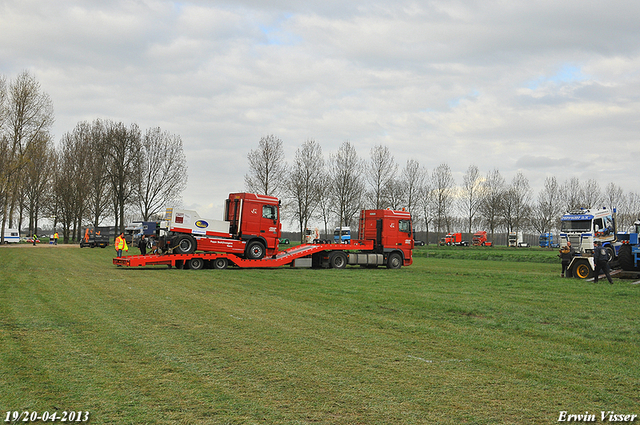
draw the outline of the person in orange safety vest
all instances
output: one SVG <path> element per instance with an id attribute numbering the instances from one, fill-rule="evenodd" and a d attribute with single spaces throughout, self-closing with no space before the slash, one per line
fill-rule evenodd
<path id="1" fill-rule="evenodd" d="M 122 251 L 128 251 L 128 247 L 126 241 L 124 237 L 124 233 L 122 233 L 116 238 L 115 243 L 115 249 L 117 253 L 118 258 L 122 257 Z"/>

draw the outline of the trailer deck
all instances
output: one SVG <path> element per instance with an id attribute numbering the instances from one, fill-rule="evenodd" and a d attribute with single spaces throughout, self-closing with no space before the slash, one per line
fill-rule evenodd
<path id="1" fill-rule="evenodd" d="M 248 259 L 242 258 L 235 254 L 227 253 L 198 252 L 191 254 L 156 254 L 127 256 L 113 259 L 113 264 L 118 266 L 137 267 L 166 265 L 180 268 L 189 262 L 193 266 L 193 260 L 196 260 L 197 266 L 191 268 L 203 268 L 205 260 L 213 263 L 215 268 L 225 268 L 229 263 L 241 268 L 271 268 L 294 264 L 295 260 L 310 257 L 314 254 L 324 251 L 371 251 L 374 247 L 374 241 L 366 241 L 354 240 L 349 244 L 302 244 L 277 253 L 273 256 L 260 259 Z M 197 260 L 203 260 L 202 266 Z"/>

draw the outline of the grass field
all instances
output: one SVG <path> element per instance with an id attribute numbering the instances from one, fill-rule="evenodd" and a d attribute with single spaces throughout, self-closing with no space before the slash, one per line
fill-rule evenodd
<path id="1" fill-rule="evenodd" d="M 484 259 L 487 250 L 418 248 L 413 266 L 397 270 L 352 268 L 344 270 L 186 270 L 117 268 L 110 263 L 114 250 L 44 247 L 0 248 L 0 420 L 4 421 L 7 411 L 89 411 L 91 424 L 534 424 L 557 423 L 561 410 L 573 414 L 595 413 L 599 422 L 601 410 L 640 415 L 640 287 L 618 279 L 614 285 L 559 278 L 559 260 L 550 251 L 493 249 L 491 259 Z"/>

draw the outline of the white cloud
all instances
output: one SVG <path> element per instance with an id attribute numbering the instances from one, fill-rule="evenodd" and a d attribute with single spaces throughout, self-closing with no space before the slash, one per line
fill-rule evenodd
<path id="1" fill-rule="evenodd" d="M 219 206 L 228 192 L 243 190 L 247 154 L 264 134 L 275 134 L 283 139 L 290 156 L 303 141 L 312 137 L 320 142 L 326 155 L 346 140 L 352 141 L 364 158 L 373 144 L 387 144 L 401 167 L 411 157 L 431 169 L 446 161 L 459 178 L 470 164 L 477 164 L 484 173 L 497 167 L 508 180 L 520 169 L 536 186 L 550 173 L 562 179 L 594 173 L 629 190 L 638 190 L 632 171 L 638 167 L 629 156 L 637 144 L 637 118 L 640 108 L 639 4 L 617 1 L 602 3 L 573 0 L 563 2 L 393 1 L 344 2 L 250 1 L 124 1 L 108 2 L 15 0 L 0 4 L 0 73 L 10 78 L 25 68 L 31 70 L 53 100 L 57 119 L 54 131 L 57 138 L 83 120 L 102 118 L 138 123 L 143 129 L 157 125 L 182 137 L 189 164 L 190 179 L 184 202 L 208 210 L 210 205 Z"/>

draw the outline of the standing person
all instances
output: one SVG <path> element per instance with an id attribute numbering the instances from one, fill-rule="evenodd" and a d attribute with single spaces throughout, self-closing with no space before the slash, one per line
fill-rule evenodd
<path id="1" fill-rule="evenodd" d="M 57 231 L 55 231 L 53 237 L 54 241 L 54 245 L 57 245 L 58 243 L 59 235 Z"/>
<path id="2" fill-rule="evenodd" d="M 561 258 L 562 268 L 561 273 L 561 277 L 565 277 L 566 270 L 572 259 L 575 254 L 575 249 L 571 245 L 570 240 L 565 247 L 564 245 L 560 251 L 559 257 Z"/>
<path id="3" fill-rule="evenodd" d="M 118 258 L 122 257 L 122 251 L 128 251 L 128 247 L 126 241 L 124 237 L 124 233 L 122 233 L 116 238 L 115 243 L 115 249 L 117 253 Z"/>
<path id="4" fill-rule="evenodd" d="M 37 235 L 35 232 L 32 237 L 33 246 L 36 246 Z"/>
<path id="5" fill-rule="evenodd" d="M 138 244 L 140 251 L 141 255 L 146 255 L 147 241 L 144 234 L 142 234 Z"/>
<path id="6" fill-rule="evenodd" d="M 610 284 L 614 284 L 610 275 L 610 270 L 608 262 L 609 259 L 607 249 L 601 246 L 601 242 L 595 242 L 594 253 L 595 272 L 594 283 L 598 282 L 599 273 L 601 269 L 606 276 Z"/>

